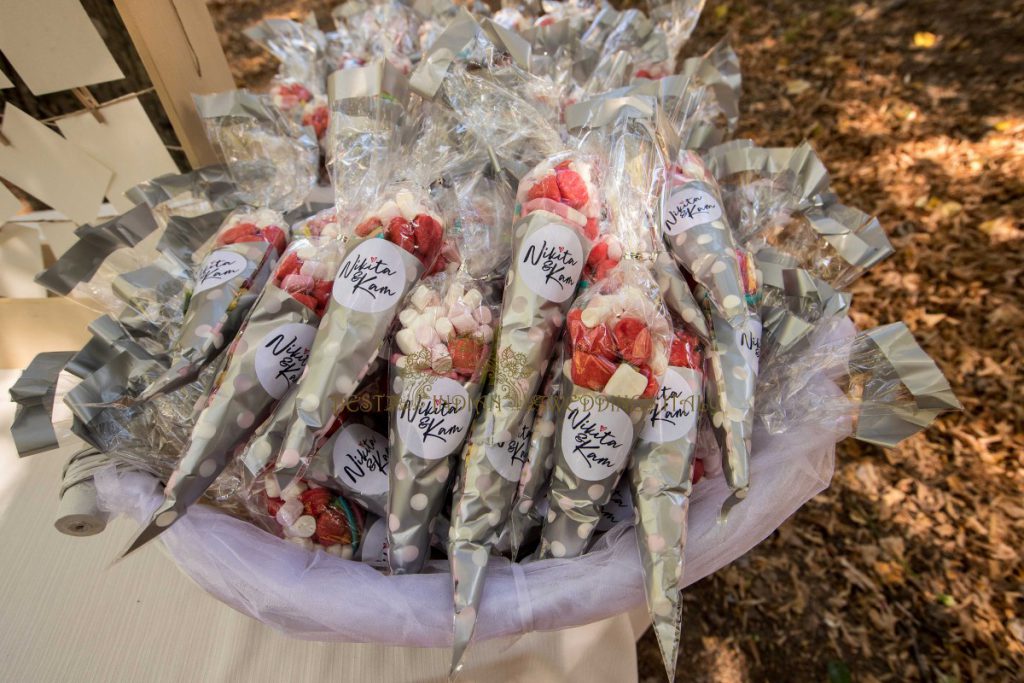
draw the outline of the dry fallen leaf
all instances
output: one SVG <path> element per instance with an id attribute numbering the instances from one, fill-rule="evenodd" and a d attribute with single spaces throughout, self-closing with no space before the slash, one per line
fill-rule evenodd
<path id="1" fill-rule="evenodd" d="M 811 83 L 802 79 L 796 79 L 786 82 L 786 91 L 788 95 L 799 95 L 811 88 Z"/>
<path id="2" fill-rule="evenodd" d="M 938 40 L 937 36 L 933 33 L 929 32 L 918 32 L 914 34 L 913 41 L 914 47 L 929 49 L 935 46 Z"/>

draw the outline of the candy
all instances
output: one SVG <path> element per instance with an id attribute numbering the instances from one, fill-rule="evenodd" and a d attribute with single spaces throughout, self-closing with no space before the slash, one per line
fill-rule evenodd
<path id="1" fill-rule="evenodd" d="M 318 516 L 326 509 L 332 497 L 331 493 L 327 489 L 321 488 L 311 488 L 299 495 L 299 499 L 302 503 L 306 515 Z"/>
<path id="2" fill-rule="evenodd" d="M 615 325 L 613 335 L 621 355 L 627 362 L 637 365 L 647 362 L 651 354 L 652 346 L 652 340 L 650 332 L 643 321 L 635 318 L 626 317 L 619 320 Z"/>
<path id="3" fill-rule="evenodd" d="M 411 329 L 405 328 L 398 331 L 395 335 L 395 340 L 403 354 L 410 355 L 414 354 L 420 351 L 422 347 L 418 341 L 415 332 Z"/>
<path id="4" fill-rule="evenodd" d="M 447 347 L 442 344 L 438 344 L 431 349 L 431 367 L 433 371 L 441 374 L 445 374 L 449 372 L 453 369 L 453 363 L 451 355 Z"/>
<path id="5" fill-rule="evenodd" d="M 303 504 L 297 499 L 286 499 L 285 501 L 277 511 L 275 518 L 283 527 L 291 527 L 302 514 L 304 510 Z"/>
<path id="6" fill-rule="evenodd" d="M 582 351 L 573 352 L 571 369 L 572 375 L 572 380 L 576 385 L 596 391 L 602 390 L 616 371 L 616 364 L 600 356 Z"/>
<path id="7" fill-rule="evenodd" d="M 404 327 L 412 327 L 419 314 L 415 308 L 405 308 L 400 312 L 398 317 L 400 324 Z"/>
<path id="8" fill-rule="evenodd" d="M 434 325 L 434 328 L 442 340 L 447 340 L 453 333 L 455 328 L 451 321 L 446 317 L 442 317 L 437 319 Z"/>
<path id="9" fill-rule="evenodd" d="M 272 473 L 268 473 L 264 478 L 264 486 L 266 494 L 269 498 L 280 498 L 281 490 L 276 475 Z"/>
<path id="10" fill-rule="evenodd" d="M 649 382 L 647 377 L 623 362 L 615 371 L 604 387 L 604 393 L 613 396 L 632 399 L 641 397 L 645 393 Z"/>
<path id="11" fill-rule="evenodd" d="M 343 512 L 330 506 L 317 518 L 315 535 L 318 542 L 326 547 L 338 544 L 347 544 L 351 542 L 351 533 L 349 529 L 348 522 Z"/>
<path id="12" fill-rule="evenodd" d="M 589 197 L 585 183 L 578 173 L 566 167 L 556 169 L 556 175 L 558 191 L 561 193 L 561 201 L 576 209 L 580 209 L 589 202 Z"/>
<path id="13" fill-rule="evenodd" d="M 303 538 L 309 538 L 313 536 L 317 529 L 317 521 L 313 516 L 307 515 L 303 515 L 297 519 L 293 525 L 286 530 L 287 535 Z"/>
<path id="14" fill-rule="evenodd" d="M 469 314 L 461 314 L 451 319 L 451 322 L 456 331 L 460 334 L 468 334 L 474 332 L 478 326 L 477 321 Z"/>
<path id="15" fill-rule="evenodd" d="M 415 289 L 410 297 L 410 303 L 419 311 L 424 311 L 430 304 L 432 299 L 433 293 L 429 287 L 421 284 Z"/>
<path id="16" fill-rule="evenodd" d="M 553 176 L 546 176 L 539 181 L 528 191 L 527 196 L 528 200 L 543 199 L 549 199 L 555 202 L 560 202 L 562 198 L 557 178 Z"/>
<path id="17" fill-rule="evenodd" d="M 453 368 L 457 371 L 470 374 L 474 373 L 479 367 L 482 353 L 484 349 L 483 345 L 474 339 L 466 337 L 463 337 L 452 340 L 449 346 Z"/>
<path id="18" fill-rule="evenodd" d="M 282 491 L 281 497 L 287 501 L 294 499 L 298 499 L 301 494 L 308 489 L 306 484 L 298 480 L 294 480 L 285 487 Z"/>

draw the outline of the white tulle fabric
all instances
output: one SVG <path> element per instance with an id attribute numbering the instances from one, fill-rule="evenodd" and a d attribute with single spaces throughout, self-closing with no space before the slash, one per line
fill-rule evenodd
<path id="1" fill-rule="evenodd" d="M 171 557 L 184 572 L 210 594 L 239 611 L 295 638 L 325 641 L 360 642 L 423 647 L 450 646 L 452 634 L 452 593 L 446 562 L 432 562 L 423 575 L 388 576 L 369 565 L 303 549 L 216 510 L 199 505 L 160 537 Z M 851 432 L 848 423 L 805 427 L 776 436 L 755 429 L 750 495 L 721 521 L 719 512 L 729 493 L 722 477 L 703 479 L 695 488 L 691 506 L 684 585 L 694 583 L 742 556 L 774 531 L 801 506 L 828 486 L 833 471 L 834 445 Z M 590 623 L 643 605 L 644 599 L 640 565 L 633 529 L 622 523 L 598 539 L 592 551 L 581 557 L 513 565 L 501 558 L 492 557 L 475 638 L 481 640 L 539 630 L 554 630 Z M 143 521 L 159 502 L 155 480 L 146 475 L 105 470 L 95 477 L 102 507 Z M 817 377 L 815 382 L 834 387 L 825 377 Z M 852 324 L 844 332 L 852 335 Z"/>

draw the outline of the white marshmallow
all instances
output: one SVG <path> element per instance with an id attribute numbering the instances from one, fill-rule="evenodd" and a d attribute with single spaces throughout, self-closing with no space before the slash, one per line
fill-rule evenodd
<path id="1" fill-rule="evenodd" d="M 343 557 L 343 547 L 346 547 L 339 544 L 334 544 L 323 549 L 328 554 L 339 557 Z"/>
<path id="2" fill-rule="evenodd" d="M 402 327 L 409 328 L 413 326 L 419 315 L 418 311 L 414 308 L 409 307 L 402 310 L 399 314 L 399 320 Z"/>
<path id="3" fill-rule="evenodd" d="M 292 499 L 286 501 L 278 510 L 274 518 L 285 528 L 291 527 L 302 514 L 304 509 L 303 504 L 297 499 Z"/>
<path id="4" fill-rule="evenodd" d="M 432 325 L 418 323 L 415 329 L 416 337 L 417 342 L 423 347 L 431 348 L 440 342 L 440 337 Z"/>
<path id="5" fill-rule="evenodd" d="M 314 548 L 314 544 L 310 538 L 305 538 L 297 536 L 292 536 L 287 538 L 288 541 L 297 545 L 308 551 L 312 551 Z"/>
<path id="6" fill-rule="evenodd" d="M 646 377 L 624 363 L 619 366 L 606 385 L 603 392 L 609 395 L 631 399 L 640 397 L 646 389 L 648 382 Z"/>
<path id="7" fill-rule="evenodd" d="M 398 205 L 398 204 L 393 201 L 389 200 L 379 208 L 376 214 L 385 225 L 393 218 L 401 216 L 401 210 Z"/>
<path id="8" fill-rule="evenodd" d="M 444 299 L 445 305 L 449 307 L 462 298 L 465 292 L 463 284 L 459 282 L 456 282 L 451 284 L 446 293 Z"/>
<path id="9" fill-rule="evenodd" d="M 478 308 L 482 302 L 482 294 L 477 288 L 472 288 L 467 290 L 462 298 L 463 301 L 469 308 L 474 309 Z"/>
<path id="10" fill-rule="evenodd" d="M 434 328 L 442 340 L 447 341 L 453 332 L 454 331 L 454 327 L 451 322 L 447 317 L 439 317 L 434 325 Z"/>
<path id="11" fill-rule="evenodd" d="M 493 340 L 494 333 L 493 329 L 490 325 L 486 324 L 481 324 L 478 329 L 478 333 L 482 338 L 484 342 L 489 343 Z"/>
<path id="12" fill-rule="evenodd" d="M 274 473 L 267 473 L 264 479 L 264 483 L 266 495 L 270 498 L 278 498 L 281 494 L 281 489 L 276 476 Z"/>
<path id="13" fill-rule="evenodd" d="M 317 521 L 312 515 L 301 515 L 289 529 L 289 535 L 305 538 L 311 537 L 316 531 Z"/>
<path id="14" fill-rule="evenodd" d="M 482 324 L 489 324 L 492 322 L 493 316 L 489 307 L 484 306 L 480 306 L 474 310 L 473 314 L 475 319 Z"/>
<path id="15" fill-rule="evenodd" d="M 281 497 L 287 501 L 288 500 L 296 499 L 308 488 L 306 484 L 298 480 L 294 480 L 286 487 L 282 490 Z"/>
<path id="16" fill-rule="evenodd" d="M 478 325 L 475 319 L 470 314 L 464 313 L 452 318 L 451 322 L 455 329 L 461 334 L 467 334 L 473 332 L 477 329 Z"/>
<path id="17" fill-rule="evenodd" d="M 662 376 L 667 369 L 668 365 L 668 357 L 662 344 L 656 344 L 653 349 L 650 364 L 651 369 L 655 376 Z"/>
<path id="18" fill-rule="evenodd" d="M 414 291 L 410 297 L 410 302 L 415 306 L 418 311 L 423 311 L 430 303 L 432 291 L 427 286 L 420 284 Z"/>
<path id="19" fill-rule="evenodd" d="M 425 323 L 432 326 L 436 320 L 444 314 L 444 310 L 441 306 L 435 305 L 429 305 L 423 309 L 421 317 Z"/>
<path id="20" fill-rule="evenodd" d="M 410 355 L 414 354 L 420 351 L 422 347 L 418 341 L 415 332 L 411 329 L 407 328 L 399 331 L 395 334 L 395 341 L 399 347 L 403 354 Z"/>

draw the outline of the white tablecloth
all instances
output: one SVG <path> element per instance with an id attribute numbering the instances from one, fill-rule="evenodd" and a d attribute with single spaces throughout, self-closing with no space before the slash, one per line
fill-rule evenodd
<path id="1" fill-rule="evenodd" d="M 221 604 L 190 582 L 155 544 L 110 567 L 111 561 L 133 533 L 131 522 L 115 520 L 101 535 L 85 538 L 67 537 L 53 528 L 61 469 L 71 451 L 52 451 L 19 460 L 8 432 L 15 411 L 6 394 L 20 372 L 0 369 L 0 677 L 0 681 L 234 681 L 287 683 L 291 681 L 433 681 L 445 679 L 450 655 L 447 649 L 418 649 L 313 643 L 289 639 Z M 473 648 L 462 681 L 611 681 L 622 683 L 636 680 L 635 639 L 647 624 L 643 611 L 570 630 L 481 643 Z"/>

